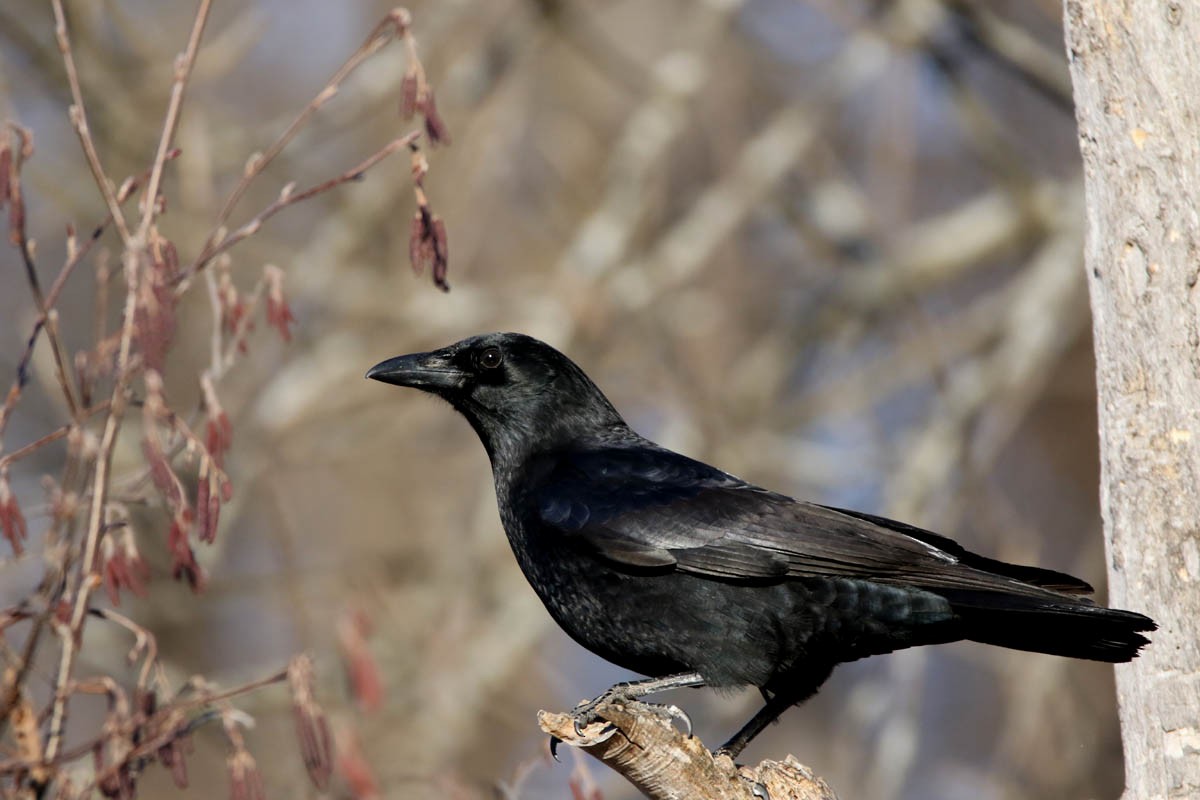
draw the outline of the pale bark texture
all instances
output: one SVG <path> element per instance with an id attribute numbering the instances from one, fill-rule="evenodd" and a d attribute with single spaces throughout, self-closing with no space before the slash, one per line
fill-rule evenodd
<path id="1" fill-rule="evenodd" d="M 605 703 L 596 710 L 603 721 L 591 724 L 577 735 L 572 716 L 566 713 L 539 712 L 539 723 L 543 731 L 571 746 L 579 747 L 621 774 L 651 800 L 753 800 L 766 797 L 772 800 L 837 800 L 831 788 L 790 755 L 783 761 L 766 760 L 755 766 L 738 766 L 726 755 L 715 756 L 698 738 L 684 734 L 667 718 L 644 704 Z"/>
<path id="2" fill-rule="evenodd" d="M 1195 3 L 1140 0 L 1069 0 L 1066 4 L 1066 32 L 1085 175 L 1087 216 L 1086 261 L 1094 319 L 1102 468 L 1101 503 L 1109 555 L 1111 604 L 1150 614 L 1160 625 L 1151 645 L 1135 663 L 1115 667 L 1126 762 L 1126 799 L 1200 797 L 1200 286 L 1200 223 L 1200 8 Z"/>

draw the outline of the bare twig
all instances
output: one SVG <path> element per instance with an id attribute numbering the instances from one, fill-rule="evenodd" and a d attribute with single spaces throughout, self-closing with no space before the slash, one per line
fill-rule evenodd
<path id="1" fill-rule="evenodd" d="M 287 680 L 289 672 L 285 669 L 227 690 L 216 690 L 202 688 L 192 696 L 177 698 L 166 708 L 148 718 L 134 714 L 129 716 L 126 722 L 127 730 L 115 732 L 131 737 L 137 727 L 152 732 L 129 751 L 122 763 L 138 763 L 152 755 L 171 740 L 191 732 L 196 728 L 220 717 L 218 712 L 204 713 L 188 721 L 185 714 L 210 708 L 221 703 Z M 42 765 L 52 767 L 72 761 L 91 752 L 94 748 L 111 734 L 105 733 L 100 736 L 63 750 L 54 759 L 44 758 Z M 28 761 L 18 758 L 0 761 L 0 775 L 10 775 L 29 769 Z M 105 776 L 101 773 L 96 777 L 92 787 Z M 178 720 L 175 725 L 165 724 L 171 720 Z M 78 689 L 80 685 L 76 684 L 72 689 Z M 120 763 L 111 767 L 119 767 Z"/>
<path id="2" fill-rule="evenodd" d="M 103 167 L 91 136 L 81 89 L 61 0 L 51 0 L 56 23 L 56 39 L 64 64 L 73 101 L 70 111 L 71 122 L 79 138 L 94 179 L 108 207 L 110 215 L 126 246 L 130 245 L 132 237 L 116 195 Z"/>
<path id="3" fill-rule="evenodd" d="M 345 183 L 361 180 L 366 171 L 393 153 L 407 147 L 420 136 L 420 132 L 414 131 L 390 142 L 363 161 L 341 174 L 299 192 L 294 192 L 294 184 L 287 184 L 277 198 L 247 222 L 208 247 L 207 253 L 179 274 L 176 293 L 181 294 L 187 290 L 193 276 L 214 258 L 225 252 L 243 240 L 257 233 L 263 223 L 284 209 Z"/>
<path id="4" fill-rule="evenodd" d="M 83 559 L 80 568 L 80 578 L 69 625 L 70 635 L 63 637 L 63 645 L 56 684 L 57 688 L 46 749 L 46 759 L 51 762 L 57 754 L 62 739 L 68 695 L 64 692 L 74 664 L 76 650 L 92 591 L 100 584 L 94 568 L 110 482 L 113 453 L 127 401 L 126 387 L 132 376 L 129 366 L 139 273 L 136 253 L 126 252 L 126 270 L 127 291 L 114 384 L 94 471 L 86 537 L 82 551 Z"/>
<path id="5" fill-rule="evenodd" d="M 33 246 L 27 235 L 21 180 L 21 165 L 32 153 L 32 137 L 28 131 L 18 126 L 10 124 L 10 130 L 17 138 L 11 144 L 11 158 L 8 165 L 9 174 L 5 177 L 9 195 L 5 200 L 11 203 L 15 213 L 10 216 L 10 237 L 20 252 L 31 292 L 39 313 L 34 332 L 30 338 L 31 348 L 40 327 L 44 327 L 51 345 L 57 375 L 64 398 L 72 417 L 77 417 L 79 406 L 72 383 L 67 373 L 65 349 L 58 332 L 57 315 L 51 310 L 43 293 L 34 260 Z M 22 383 L 23 369 L 18 369 L 18 381 Z M 0 421 L 0 435 L 7 418 L 7 412 L 4 419 Z"/>
<path id="6" fill-rule="evenodd" d="M 137 241 L 144 242 L 151 225 L 157 215 L 156 211 L 158 190 L 164 165 L 168 159 L 187 86 L 199 46 L 209 15 L 211 0 L 200 0 L 186 49 L 176 60 L 171 94 L 158 147 L 146 189 L 142 218 L 136 237 Z"/>
<path id="7" fill-rule="evenodd" d="M 398 36 L 404 36 L 411 22 L 409 14 L 405 9 L 395 9 L 376 25 L 363 43 L 335 72 L 326 84 L 268 148 L 248 162 L 241 178 L 223 204 L 214 226 L 199 254 L 183 273 L 181 286 L 185 287 L 195 273 L 200 271 L 220 252 L 218 240 L 234 209 L 251 184 L 279 154 L 319 109 L 337 94 L 343 81 L 364 61 Z"/>
<path id="8" fill-rule="evenodd" d="M 80 244 L 75 236 L 73 228 L 68 227 L 67 254 L 62 267 L 44 298 L 40 297 L 40 287 L 35 288 L 35 299 L 39 308 L 39 314 L 27 339 L 24 350 L 18 361 L 16 378 L 0 408 L 0 451 L 8 421 L 28 378 L 28 370 L 39 335 L 46 325 L 68 280 L 77 266 L 89 255 L 113 217 L 110 211 L 105 217 Z M 99 306 L 96 318 L 95 342 L 99 344 L 102 338 L 103 302 L 107 292 L 107 272 L 102 268 L 98 276 L 97 299 Z M 138 178 L 126 180 L 117 196 L 118 205 L 124 203 L 148 176 L 149 170 Z M 60 383 L 69 388 L 70 382 L 66 382 L 65 347 L 60 343 L 53 346 Z M 107 402 L 82 412 L 82 416 L 89 416 L 97 410 L 107 409 Z M 24 254 L 28 246 L 21 226 L 19 246 Z M 170 160 L 178 157 L 178 151 L 170 151 L 166 157 Z M 67 396 L 69 406 L 74 392 Z M 52 334 L 57 337 L 57 328 Z M 77 412 L 76 417 L 82 419 Z"/>
<path id="9" fill-rule="evenodd" d="M 135 638 L 135 644 L 129 655 L 129 659 L 132 664 L 139 656 L 143 658 L 142 666 L 138 673 L 137 688 L 144 691 L 147 687 L 151 670 L 157 665 L 158 651 L 157 639 L 152 633 L 129 618 L 112 609 L 96 608 L 91 612 L 101 618 L 112 622 L 129 631 Z"/>
<path id="10" fill-rule="evenodd" d="M 9 453 L 0 456 L 0 469 L 6 468 L 10 464 L 34 453 L 46 445 L 66 437 L 77 427 L 74 423 L 50 432 L 27 444 Z M 90 408 L 82 410 L 78 415 L 80 422 L 109 408 L 109 402 L 105 401 Z"/>

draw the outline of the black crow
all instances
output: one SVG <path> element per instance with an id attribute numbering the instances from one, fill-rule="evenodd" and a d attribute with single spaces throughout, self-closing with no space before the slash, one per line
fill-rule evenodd
<path id="1" fill-rule="evenodd" d="M 651 678 L 619 685 L 577 709 L 577 722 L 591 722 L 600 700 L 637 697 L 679 686 L 759 687 L 766 705 L 720 749 L 734 757 L 781 712 L 811 696 L 839 663 L 914 646 L 969 640 L 1016 649 L 1105 662 L 1129 662 L 1148 641 L 1140 632 L 1155 630 L 1154 621 L 1137 613 L 1099 607 L 1083 596 L 1093 589 L 1078 578 L 1050 570 L 1009 564 L 969 552 L 947 537 L 878 516 L 799 501 L 745 482 L 721 470 L 658 446 L 633 431 L 578 365 L 545 343 L 524 335 L 501 333 L 472 337 L 437 351 L 395 357 L 371 368 L 366 377 L 439 395 L 462 413 L 477 432 L 491 460 L 500 516 L 519 566 L 555 621 L 576 641 L 605 659 Z"/>

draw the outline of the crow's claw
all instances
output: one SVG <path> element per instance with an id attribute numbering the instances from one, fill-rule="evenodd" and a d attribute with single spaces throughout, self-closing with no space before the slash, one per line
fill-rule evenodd
<path id="1" fill-rule="evenodd" d="M 611 723 L 606 723 L 596 735 L 590 737 L 580 731 L 580 726 L 576 720 L 575 729 L 579 738 L 569 743 L 574 746 L 588 747 L 605 742 L 620 730 Z M 564 742 L 558 736 L 551 735 L 549 745 L 550 754 L 555 761 L 561 763 L 558 753 L 558 746 Z"/>
<path id="2" fill-rule="evenodd" d="M 577 736 L 583 737 L 585 727 L 601 719 L 595 711 L 598 707 L 614 698 L 620 696 L 611 689 L 592 699 L 580 702 L 572 712 L 574 732 Z"/>
<path id="3" fill-rule="evenodd" d="M 689 715 L 679 707 L 673 704 L 654 704 L 646 703 L 647 706 L 660 712 L 674 720 L 678 720 L 682 725 L 685 733 L 688 738 L 692 738 L 693 734 L 693 726 Z"/>

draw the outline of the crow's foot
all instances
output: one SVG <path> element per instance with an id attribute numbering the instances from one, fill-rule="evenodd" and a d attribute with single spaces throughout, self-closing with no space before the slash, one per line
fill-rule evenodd
<path id="1" fill-rule="evenodd" d="M 689 739 L 692 735 L 693 727 L 689 715 L 676 705 L 653 703 L 638 700 L 636 696 L 622 690 L 628 688 L 618 684 L 597 697 L 580 703 L 572 712 L 574 728 L 577 735 L 584 736 L 584 728 L 602 719 L 597 713 L 597 709 L 606 703 L 617 702 L 638 705 L 668 718 L 673 723 L 678 720 Z"/>

